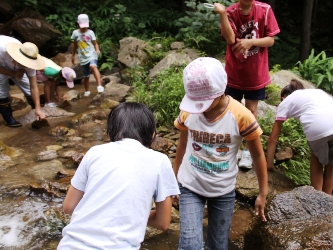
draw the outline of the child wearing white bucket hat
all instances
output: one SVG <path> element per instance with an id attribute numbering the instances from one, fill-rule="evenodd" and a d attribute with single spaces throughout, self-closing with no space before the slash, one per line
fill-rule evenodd
<path id="1" fill-rule="evenodd" d="M 174 164 L 174 171 L 179 183 L 181 193 L 179 201 L 180 215 L 180 232 L 179 249 L 204 249 L 202 222 L 204 209 L 206 202 L 208 209 L 208 233 L 206 243 L 207 249 L 228 249 L 228 238 L 234 206 L 236 177 L 238 172 L 237 159 L 237 154 L 243 138 L 247 140 L 254 162 L 259 185 L 259 194 L 255 203 L 255 211 L 262 221 L 266 221 L 264 210 L 268 186 L 266 162 L 260 139 L 262 131 L 253 114 L 240 103 L 224 93 L 227 85 L 227 75 L 221 62 L 216 59 L 208 57 L 202 57 L 194 60 L 183 70 L 183 79 L 185 95 L 180 105 L 181 112 L 173 124 L 181 131 Z"/>
<path id="2" fill-rule="evenodd" d="M 78 52 L 78 56 L 80 60 L 80 64 L 82 68 L 83 74 L 84 79 L 83 80 L 85 91 L 84 96 L 90 96 L 90 72 L 91 70 L 96 80 L 97 86 L 97 92 L 101 94 L 104 90 L 101 81 L 101 76 L 97 66 L 98 62 L 98 56 L 100 53 L 99 45 L 97 43 L 95 34 L 89 27 L 89 20 L 88 15 L 84 14 L 79 14 L 77 20 L 79 27 L 79 29 L 74 30 L 71 37 L 74 47 L 72 53 L 72 63 L 74 64 L 76 50 Z"/>
<path id="3" fill-rule="evenodd" d="M 37 71 L 37 80 L 44 83 L 44 87 L 45 105 L 47 107 L 56 107 L 57 105 L 55 101 L 55 97 L 54 92 L 57 96 L 61 100 L 60 93 L 58 87 L 58 82 L 66 81 L 68 87 L 73 89 L 74 85 L 74 79 L 76 78 L 76 74 L 74 70 L 68 67 L 63 68 L 51 60 L 45 57 L 43 57 L 45 64 L 45 69 Z"/>
<path id="4" fill-rule="evenodd" d="M 17 121 L 16 121 L 12 115 L 12 111 L 10 101 L 10 87 L 8 79 L 11 79 L 22 91 L 27 99 L 28 102 L 35 111 L 37 119 L 41 119 L 45 117 L 45 115 L 41 109 L 39 97 L 39 91 L 37 85 L 36 70 L 44 68 L 45 63 L 43 59 L 39 54 L 39 50 L 35 44 L 28 42 L 22 44 L 20 41 L 12 37 L 1 35 L 0 38 L 0 111 L 6 125 L 10 127 L 19 127 L 22 125 Z"/>

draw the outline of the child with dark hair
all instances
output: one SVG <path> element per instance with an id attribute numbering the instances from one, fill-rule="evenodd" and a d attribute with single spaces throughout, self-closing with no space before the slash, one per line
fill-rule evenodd
<path id="1" fill-rule="evenodd" d="M 292 117 L 301 123 L 311 151 L 310 174 L 311 185 L 317 190 L 332 194 L 333 186 L 333 110 L 329 107 L 333 107 L 333 98 L 321 89 L 305 89 L 300 81 L 293 79 L 290 84 L 283 88 L 281 92 L 281 102 L 277 109 L 276 118 L 268 141 L 267 154 L 267 166 L 269 170 L 274 170 L 274 156 L 277 142 L 282 126 L 283 122 Z"/>
<path id="2" fill-rule="evenodd" d="M 72 215 L 70 223 L 63 230 L 63 237 L 57 249 L 139 249 L 144 237 L 147 225 L 165 231 L 169 225 L 171 217 L 172 200 L 171 196 L 179 194 L 179 189 L 172 168 L 171 163 L 167 156 L 150 148 L 155 135 L 156 126 L 154 116 L 147 106 L 137 103 L 121 103 L 109 113 L 107 124 L 107 132 L 112 142 L 106 144 L 94 146 L 86 153 L 75 174 L 71 181 L 71 185 L 67 193 L 63 206 L 64 212 Z M 156 209 L 152 210 L 152 198 L 155 202 Z"/>

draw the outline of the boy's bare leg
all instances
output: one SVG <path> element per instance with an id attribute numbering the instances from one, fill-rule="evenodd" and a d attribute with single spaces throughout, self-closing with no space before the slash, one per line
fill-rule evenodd
<path id="1" fill-rule="evenodd" d="M 90 87 L 89 77 L 85 77 L 83 80 L 84 85 L 85 89 L 85 91 L 89 91 Z"/>
<path id="2" fill-rule="evenodd" d="M 313 186 L 316 190 L 323 191 L 322 188 L 323 190 L 323 166 L 319 161 L 318 157 L 317 157 L 312 153 L 311 152 L 310 169 L 310 174 L 311 186 Z M 331 187 L 331 191 L 332 193 L 332 189 Z"/>
<path id="3" fill-rule="evenodd" d="M 43 82 L 44 84 L 44 93 L 45 103 L 50 103 L 51 101 L 51 81 L 48 80 Z"/>
<path id="4" fill-rule="evenodd" d="M 323 180 L 323 184 L 322 191 L 326 193 L 331 195 L 332 194 L 333 186 L 333 165 L 329 163 L 330 164 L 325 165 Z"/>

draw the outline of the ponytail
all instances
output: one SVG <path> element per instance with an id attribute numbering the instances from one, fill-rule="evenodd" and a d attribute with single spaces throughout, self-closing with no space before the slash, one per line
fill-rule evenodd
<path id="1" fill-rule="evenodd" d="M 282 101 L 282 98 L 287 96 L 294 92 L 295 90 L 304 89 L 304 88 L 303 84 L 299 81 L 295 79 L 292 79 L 290 82 L 290 84 L 286 86 L 281 90 L 281 94 L 280 95 Z"/>

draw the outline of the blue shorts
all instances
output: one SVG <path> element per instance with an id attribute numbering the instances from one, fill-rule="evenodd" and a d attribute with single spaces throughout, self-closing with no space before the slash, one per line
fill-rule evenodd
<path id="1" fill-rule="evenodd" d="M 95 65 L 97 67 L 98 60 L 96 59 L 91 60 L 89 63 L 88 63 L 84 65 L 81 65 L 83 73 L 83 77 L 86 78 L 90 76 L 90 67 L 91 65 Z"/>
<path id="2" fill-rule="evenodd" d="M 244 90 L 237 89 L 233 88 L 227 86 L 226 89 L 225 93 L 240 102 L 243 98 L 249 100 L 263 100 L 266 98 L 265 87 L 261 89 L 248 91 Z"/>

